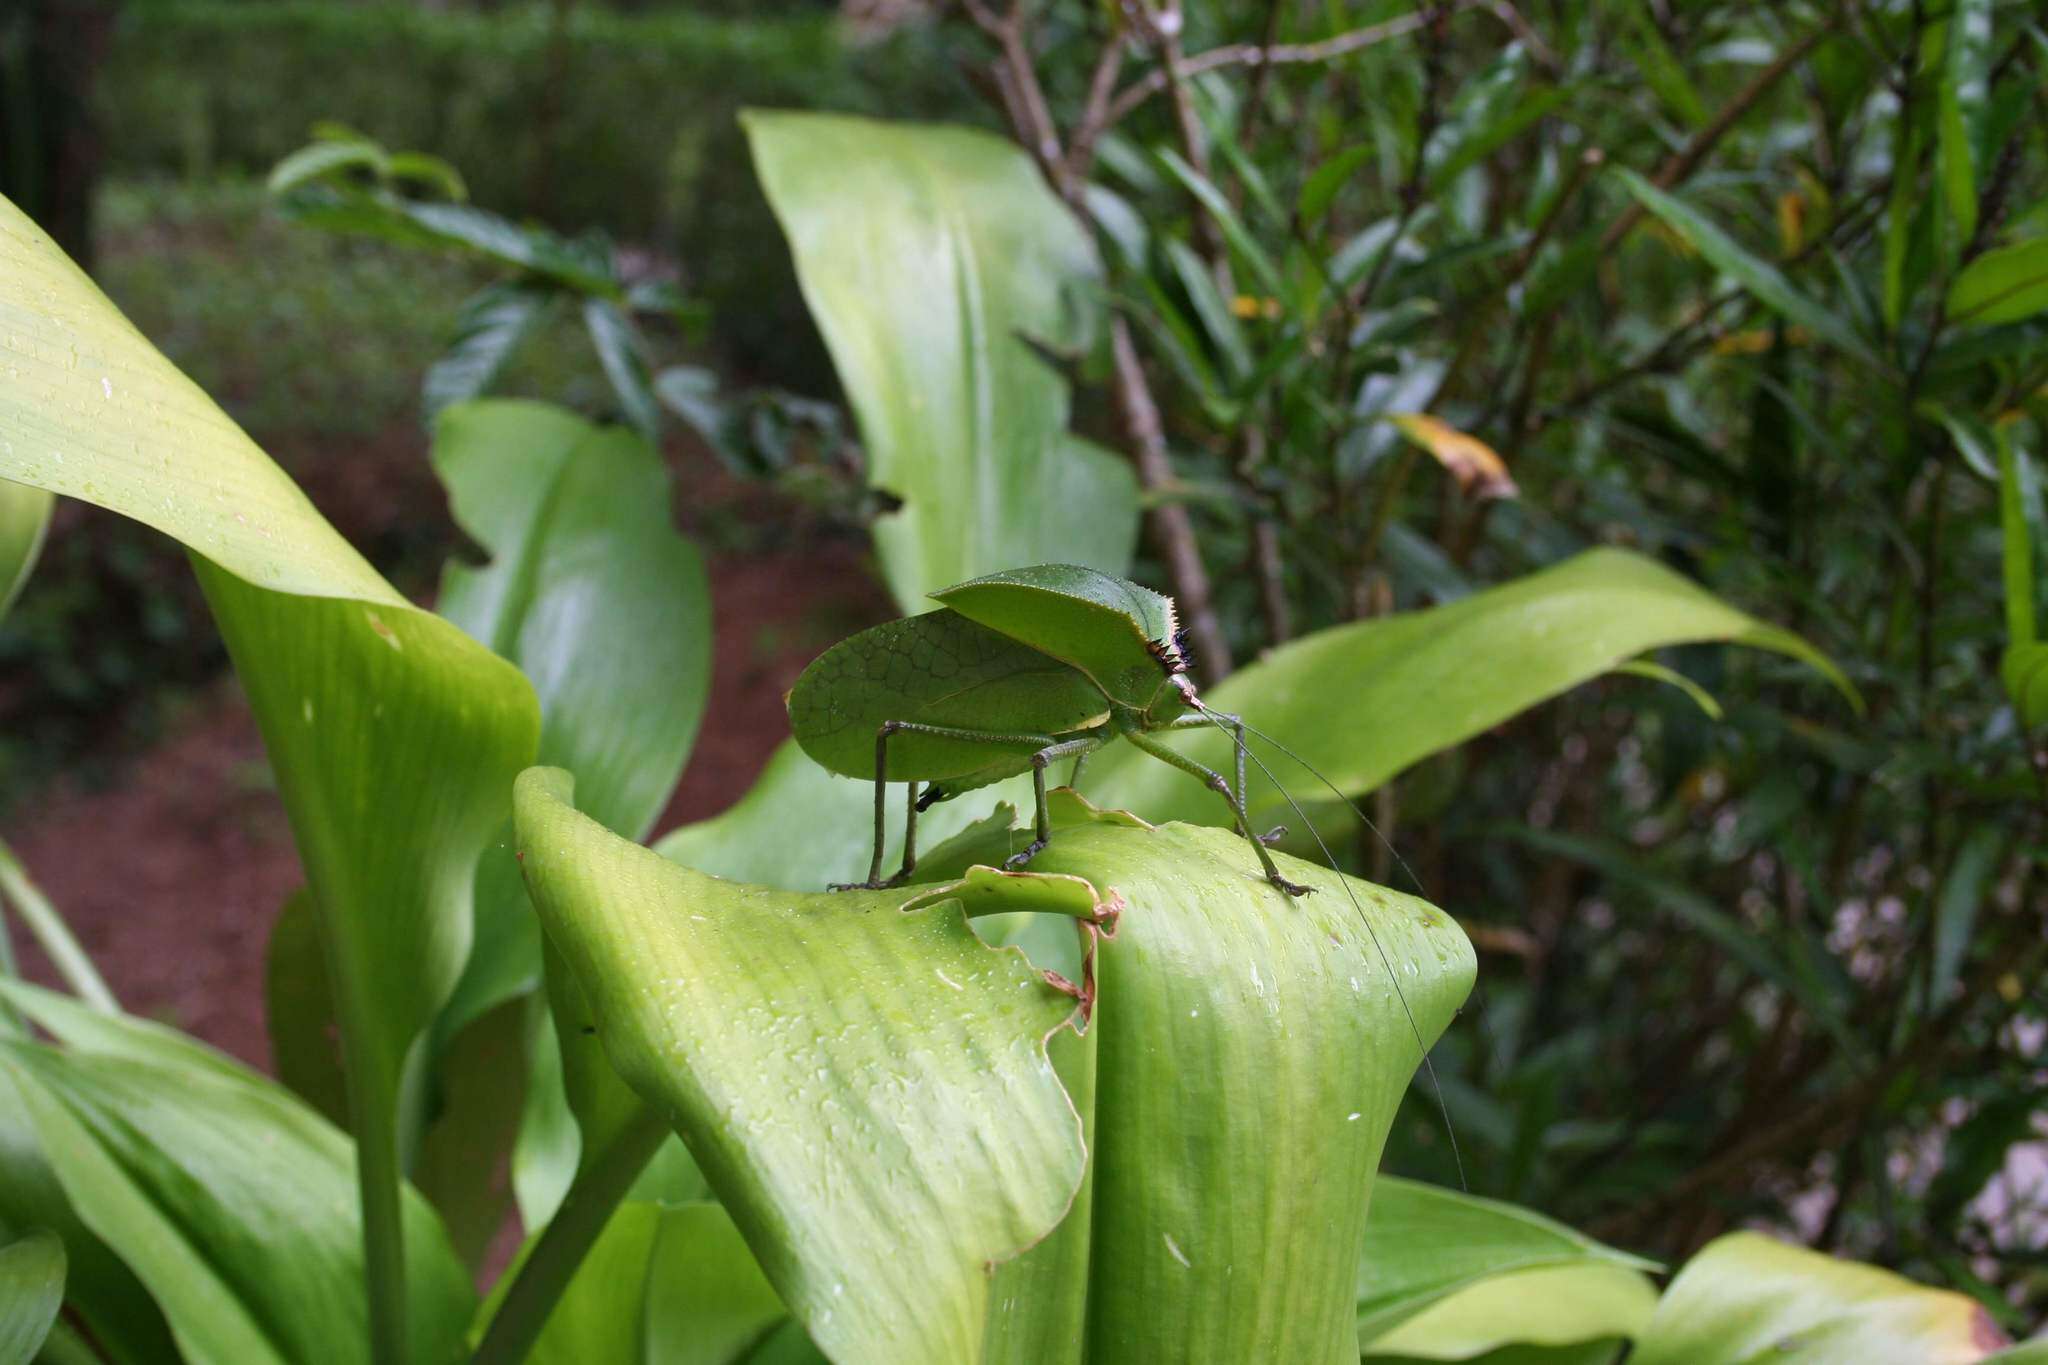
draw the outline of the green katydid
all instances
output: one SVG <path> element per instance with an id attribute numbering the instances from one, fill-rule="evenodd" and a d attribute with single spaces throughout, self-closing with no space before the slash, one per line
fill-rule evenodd
<path id="1" fill-rule="evenodd" d="M 1029 770 L 1036 802 L 1033 842 L 1005 862 L 1012 869 L 1029 861 L 1050 840 L 1045 772 L 1056 760 L 1075 760 L 1120 739 L 1186 772 L 1220 793 L 1273 885 L 1294 896 L 1310 890 L 1285 879 L 1246 816 L 1243 728 L 1237 717 L 1209 710 L 1195 692 L 1172 599 L 1127 580 L 1073 565 L 1045 565 L 992 574 L 931 594 L 941 609 L 869 629 L 836 645 L 808 666 L 786 699 L 795 737 L 805 752 L 828 770 L 875 783 L 875 838 L 867 888 L 899 884 L 914 870 L 916 813 L 937 802 Z M 1158 731 L 1213 725 L 1231 729 L 1237 740 L 1236 783 L 1154 739 Z M 891 878 L 881 878 L 888 782 L 908 785 L 903 867 Z"/>
<path id="2" fill-rule="evenodd" d="M 1043 565 L 991 574 L 931 594 L 941 609 L 874 627 L 834 645 L 805 669 L 786 699 L 795 739 L 811 758 L 832 772 L 874 782 L 874 839 L 868 879 L 852 885 L 876 889 L 904 883 L 916 867 L 916 814 L 933 804 L 1029 770 L 1035 787 L 1034 838 L 1004 866 L 1021 867 L 1045 847 L 1051 838 L 1045 772 L 1053 762 L 1073 758 L 1076 775 L 1088 753 L 1121 739 L 1200 780 L 1227 801 L 1237 830 L 1256 852 L 1267 880 L 1292 897 L 1314 890 L 1283 878 L 1262 837 L 1252 832 L 1245 802 L 1248 724 L 1202 703 L 1188 674 L 1189 661 L 1172 599 L 1133 582 L 1077 565 Z M 1205 726 L 1227 729 L 1234 741 L 1235 782 L 1158 741 L 1156 732 Z M 883 880 L 887 784 L 894 779 L 908 785 L 904 854 L 900 871 Z M 1367 823 L 1371 821 L 1305 759 L 1282 749 Z M 1426 1047 L 1423 1054 L 1456 1159 L 1458 1147 Z M 1408 1004 L 1390 962 L 1385 964 L 1405 1012 Z M 1376 948 L 1379 936 L 1351 897 Z M 1306 823 L 1306 815 L 1283 787 L 1288 803 Z M 1311 824 L 1309 831 L 1329 861 L 1328 850 Z"/>

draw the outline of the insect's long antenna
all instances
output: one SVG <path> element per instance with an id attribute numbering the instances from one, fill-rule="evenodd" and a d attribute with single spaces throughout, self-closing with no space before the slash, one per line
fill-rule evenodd
<path id="1" fill-rule="evenodd" d="M 1300 805 L 1259 756 L 1251 751 L 1235 733 L 1204 703 L 1188 689 L 1183 693 L 1198 712 L 1224 733 L 1274 787 L 1279 791 L 1315 841 L 1331 871 L 1336 874 L 1340 885 L 1364 927 L 1388 975 L 1421 1052 L 1422 1064 L 1428 1075 L 1442 1120 L 1462 1192 L 1470 1193 L 1455 1133 L 1440 1080 L 1435 1070 L 1428 1045 L 1424 1042 L 1417 1022 L 1387 952 L 1371 922 L 1349 885 L 1349 879 L 1339 871 L 1331 851 Z M 1245 724 L 1244 729 L 1257 735 L 1285 751 L 1284 747 Z M 1414 881 L 1415 875 L 1403 860 L 1402 865 Z M 1306 762 L 1289 753 L 1306 767 Z M 1239 792 L 1239 801 L 1243 801 L 1243 793 Z M 1316 775 L 1328 785 L 1328 780 Z M 1398 860 L 1400 856 L 1396 850 L 1394 855 Z"/>

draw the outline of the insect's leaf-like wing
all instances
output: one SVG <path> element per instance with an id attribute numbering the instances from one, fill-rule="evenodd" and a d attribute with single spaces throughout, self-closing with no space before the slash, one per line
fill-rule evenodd
<path id="1" fill-rule="evenodd" d="M 877 730 L 888 721 L 961 728 L 989 735 L 1052 735 L 1080 727 L 1107 711 L 1105 698 L 1082 674 L 1052 658 L 947 609 L 880 625 L 842 641 L 810 664 L 787 699 L 793 732 L 806 753 L 828 770 L 847 776 L 873 778 Z M 887 777 L 893 781 L 954 778 L 989 766 L 999 753 L 1029 754 L 1031 744 L 1003 745 L 901 732 L 890 740 Z"/>

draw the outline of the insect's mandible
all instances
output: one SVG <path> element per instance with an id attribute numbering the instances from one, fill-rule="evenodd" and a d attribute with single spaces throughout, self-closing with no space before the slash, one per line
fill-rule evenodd
<path id="1" fill-rule="evenodd" d="M 805 670 L 786 699 L 794 735 L 805 752 L 828 770 L 875 783 L 874 853 L 865 888 L 899 885 L 914 871 L 916 813 L 935 803 L 1026 771 L 1034 776 L 1034 839 L 1004 865 L 1019 868 L 1050 841 L 1045 769 L 1062 759 L 1076 762 L 1119 738 L 1190 774 L 1220 795 L 1273 885 L 1294 896 L 1310 890 L 1285 879 L 1246 817 L 1244 729 L 1236 717 L 1206 708 L 1191 681 L 1184 639 L 1171 598 L 1133 582 L 1077 565 L 1043 565 L 991 574 L 931 594 L 940 609 L 866 630 L 829 649 Z M 1235 782 L 1158 741 L 1158 731 L 1212 726 L 1231 731 L 1236 741 Z M 908 786 L 903 864 L 891 878 L 881 876 L 888 782 Z"/>

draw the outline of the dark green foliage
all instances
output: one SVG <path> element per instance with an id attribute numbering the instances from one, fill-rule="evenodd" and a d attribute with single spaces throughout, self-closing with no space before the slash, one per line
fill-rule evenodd
<path id="1" fill-rule="evenodd" d="M 973 109 L 943 61 L 930 54 L 916 31 L 878 43 L 853 45 L 824 10 L 798 6 L 767 16 L 721 17 L 673 8 L 629 15 L 586 3 L 569 13 L 557 94 L 552 95 L 550 8 L 543 4 L 512 5 L 490 13 L 434 12 L 413 4 L 334 5 L 310 1 L 140 0 L 125 6 L 100 85 L 111 174 L 264 175 L 321 121 L 338 120 L 391 147 L 421 148 L 462 168 L 473 201 L 573 232 L 596 225 L 625 240 L 678 248 L 690 267 L 689 287 L 727 319 L 723 336 L 749 368 L 788 358 L 793 337 L 806 347 L 812 334 L 783 255 L 762 248 L 773 239 L 772 219 L 749 172 L 734 115 L 747 105 L 874 110 L 900 115 Z M 799 372 L 816 380 L 825 372 L 818 351 L 800 352 Z"/>

